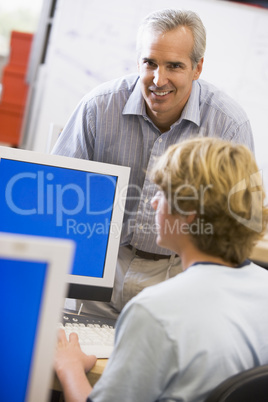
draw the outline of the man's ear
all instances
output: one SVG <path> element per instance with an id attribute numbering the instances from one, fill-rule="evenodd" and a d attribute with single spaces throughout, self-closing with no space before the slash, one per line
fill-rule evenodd
<path id="1" fill-rule="evenodd" d="M 196 67 L 195 68 L 194 78 L 192 79 L 196 80 L 200 77 L 203 67 L 204 58 L 200 59 Z"/>
<path id="2" fill-rule="evenodd" d="M 140 73 L 140 61 L 138 58 L 137 63 L 137 68 L 139 75 Z"/>

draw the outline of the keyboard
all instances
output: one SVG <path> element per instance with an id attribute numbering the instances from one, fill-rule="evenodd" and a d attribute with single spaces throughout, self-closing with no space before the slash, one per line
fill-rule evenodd
<path id="1" fill-rule="evenodd" d="M 59 324 L 59 328 L 63 328 L 65 331 L 67 339 L 69 339 L 69 335 L 72 331 L 78 334 L 80 346 L 83 352 L 88 355 L 94 355 L 98 358 L 109 358 L 112 352 L 114 343 L 115 324 L 115 320 L 109 319 L 102 317 L 72 314 L 68 313 L 64 313 L 62 317 L 62 322 Z"/>

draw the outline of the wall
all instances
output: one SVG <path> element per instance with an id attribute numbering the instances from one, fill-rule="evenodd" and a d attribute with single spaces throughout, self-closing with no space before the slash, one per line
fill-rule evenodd
<path id="1" fill-rule="evenodd" d="M 154 10 L 169 7 L 174 7 L 194 10 L 200 15 L 207 29 L 207 48 L 202 78 L 208 80 L 224 90 L 237 100 L 245 109 L 251 121 L 255 138 L 257 162 L 264 170 L 265 184 L 268 189 L 268 164 L 266 153 L 268 142 L 268 18 L 268 10 L 219 0 L 156 0 L 152 1 L 136 0 L 105 0 L 101 2 L 96 0 L 58 0 L 48 52 L 47 63 L 40 68 L 37 84 L 37 93 L 35 108 L 28 134 L 28 148 L 44 152 L 46 148 L 51 122 L 58 127 L 62 127 L 83 95 L 100 83 L 127 73 L 136 72 L 135 45 L 135 36 L 139 22 L 145 15 Z"/>

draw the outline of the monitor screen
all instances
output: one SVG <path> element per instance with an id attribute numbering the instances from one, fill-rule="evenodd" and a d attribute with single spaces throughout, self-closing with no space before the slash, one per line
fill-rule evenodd
<path id="1" fill-rule="evenodd" d="M 1 319 L 7 330 L 2 332 L 1 339 L 2 339 L 0 348 L 1 358 L 5 363 L 1 376 L 6 386 L 1 386 L 1 397 L 3 401 L 23 401 L 26 393 L 36 335 L 38 319 L 47 269 L 46 263 L 27 261 L 21 261 L 17 259 L 12 259 L 0 258 L 0 293 L 2 302 L 8 302 L 8 308 L 3 308 Z M 16 387 L 14 387 L 14 363 L 18 374 L 16 380 Z M 27 312 L 27 315 L 20 313 Z M 12 376 L 9 375 L 13 372 Z"/>
<path id="2" fill-rule="evenodd" d="M 109 301 L 111 297 L 120 238 L 129 173 L 129 168 L 107 164 L 53 155 L 41 154 L 31 151 L 0 147 L 0 230 L 5 232 L 71 239 L 76 242 L 76 251 L 72 273 L 68 277 L 69 289 L 68 298 Z"/>

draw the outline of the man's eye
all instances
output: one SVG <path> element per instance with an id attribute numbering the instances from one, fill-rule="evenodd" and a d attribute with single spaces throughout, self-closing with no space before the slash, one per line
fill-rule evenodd
<path id="1" fill-rule="evenodd" d="M 179 63 L 173 63 L 175 64 L 170 64 L 169 68 L 170 67 L 172 69 L 177 69 L 182 68 L 182 65 Z"/>
<path id="2" fill-rule="evenodd" d="M 147 60 L 144 62 L 148 67 L 155 67 L 156 65 L 154 62 Z"/>

